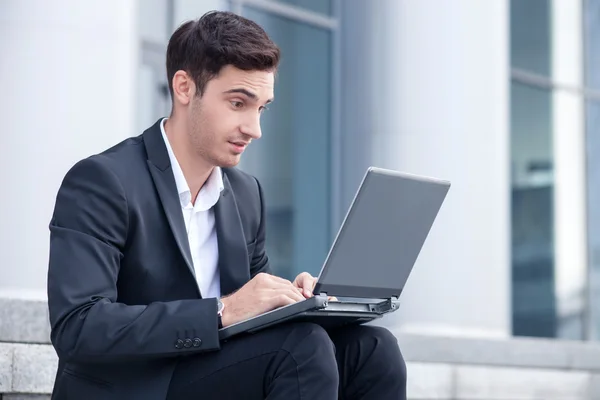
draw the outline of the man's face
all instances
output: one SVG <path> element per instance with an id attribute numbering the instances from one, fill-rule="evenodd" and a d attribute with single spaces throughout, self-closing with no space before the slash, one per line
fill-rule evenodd
<path id="1" fill-rule="evenodd" d="M 265 71 L 244 71 L 231 66 L 226 66 L 220 71 L 219 75 L 208 82 L 201 97 L 197 95 L 192 97 L 188 109 L 188 116 L 190 141 L 196 153 L 212 166 L 231 167 L 239 163 L 241 155 L 251 140 L 261 138 L 260 117 L 266 105 L 273 100 L 274 92 L 274 73 Z"/>

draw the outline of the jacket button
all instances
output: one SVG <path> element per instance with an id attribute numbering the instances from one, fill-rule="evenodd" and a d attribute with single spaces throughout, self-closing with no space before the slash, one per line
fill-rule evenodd
<path id="1" fill-rule="evenodd" d="M 179 339 L 176 341 L 175 348 L 179 349 L 183 348 L 184 344 L 183 340 Z"/>
<path id="2" fill-rule="evenodd" d="M 184 347 L 188 348 L 192 346 L 192 340 L 188 338 L 189 339 L 186 339 L 184 343 Z"/>
<path id="3" fill-rule="evenodd" d="M 193 346 L 195 347 L 199 347 L 200 346 L 202 342 L 200 338 L 194 338 L 193 342 Z"/>

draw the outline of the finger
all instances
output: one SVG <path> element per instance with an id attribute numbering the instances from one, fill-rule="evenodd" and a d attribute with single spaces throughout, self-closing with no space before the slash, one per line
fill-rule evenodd
<path id="1" fill-rule="evenodd" d="M 303 297 L 296 293 L 292 291 L 285 293 L 280 293 L 272 297 L 271 302 L 273 310 L 274 309 L 284 306 L 297 303 L 299 301 L 303 300 Z"/>
<path id="2" fill-rule="evenodd" d="M 288 284 L 276 282 L 272 282 L 270 287 L 265 287 L 261 288 L 262 295 L 268 299 L 275 298 L 283 294 L 297 301 L 301 301 L 306 298 L 302 295 L 301 289 L 297 288 L 289 283 Z"/>
<path id="3" fill-rule="evenodd" d="M 306 275 L 308 276 L 303 277 L 302 287 L 304 296 L 307 298 L 311 297 L 313 293 L 312 292 L 313 289 L 316 283 L 316 279 L 308 274 Z"/>
<path id="4" fill-rule="evenodd" d="M 306 272 L 302 272 L 295 278 L 293 282 L 294 286 L 298 287 L 302 287 L 302 285 L 304 278 L 307 274 Z"/>
<path id="5" fill-rule="evenodd" d="M 285 292 L 286 295 L 296 301 L 301 301 L 305 300 L 305 298 L 296 288 L 292 288 Z"/>
<path id="6" fill-rule="evenodd" d="M 316 283 L 316 278 L 312 277 L 308 272 L 304 272 L 299 274 L 295 280 L 293 284 L 303 290 L 303 295 L 307 298 L 312 297 L 312 290 Z"/>

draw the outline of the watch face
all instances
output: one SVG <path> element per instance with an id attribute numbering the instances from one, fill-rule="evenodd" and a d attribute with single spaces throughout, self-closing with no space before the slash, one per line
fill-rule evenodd
<path id="1" fill-rule="evenodd" d="M 218 299 L 218 314 L 221 315 L 223 311 L 224 307 L 224 305 L 220 299 Z"/>

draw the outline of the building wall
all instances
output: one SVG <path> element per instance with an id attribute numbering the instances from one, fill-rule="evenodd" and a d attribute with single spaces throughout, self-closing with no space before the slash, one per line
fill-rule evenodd
<path id="1" fill-rule="evenodd" d="M 4 122 L 0 137 L 0 180 L 1 184 L 0 209 L 0 296 L 45 298 L 49 242 L 48 228 L 58 188 L 65 173 L 77 160 L 99 151 L 128 136 L 133 132 L 136 112 L 135 83 L 138 49 L 135 2 L 116 0 L 85 2 L 74 0 L 59 0 L 51 2 L 40 0 L 7 0 L 0 3 L 0 86 L 2 93 L 0 100 L 0 119 Z"/>
<path id="2" fill-rule="evenodd" d="M 399 324 L 407 331 L 432 332 L 456 332 L 500 336 L 510 335 L 509 215 L 508 38 L 508 5 L 506 1 L 482 2 L 477 0 L 400 2 L 385 0 L 361 5 L 365 10 L 350 2 L 341 22 L 353 33 L 343 35 L 345 55 L 343 80 L 352 94 L 346 97 L 342 132 L 350 139 L 344 141 L 344 199 L 347 204 L 367 164 L 452 180 L 452 187 L 421 253 L 403 294 L 403 306 L 398 314 L 386 319 L 386 324 Z"/>
<path id="3" fill-rule="evenodd" d="M 154 122 L 158 111 L 163 115 L 167 108 L 164 103 L 157 109 L 156 104 L 161 101 L 158 91 L 164 77 L 156 67 L 165 60 L 155 61 L 156 55 L 143 50 L 164 49 L 172 27 L 188 19 L 197 17 L 210 9 L 226 7 L 223 0 L 206 1 L 176 0 L 174 4 L 172 25 L 165 20 L 169 10 L 167 1 L 108 0 L 83 2 L 75 0 L 59 0 L 52 2 L 40 0 L 7 0 L 0 3 L 0 86 L 4 93 L 0 100 L 0 116 L 4 123 L 0 139 L 0 180 L 2 187 L 0 202 L 0 246 L 2 257 L 0 264 L 0 297 L 45 298 L 49 243 L 48 225 L 52 214 L 56 193 L 65 174 L 75 162 L 94 153 L 99 152 L 128 137 L 141 134 L 140 128 Z"/>

